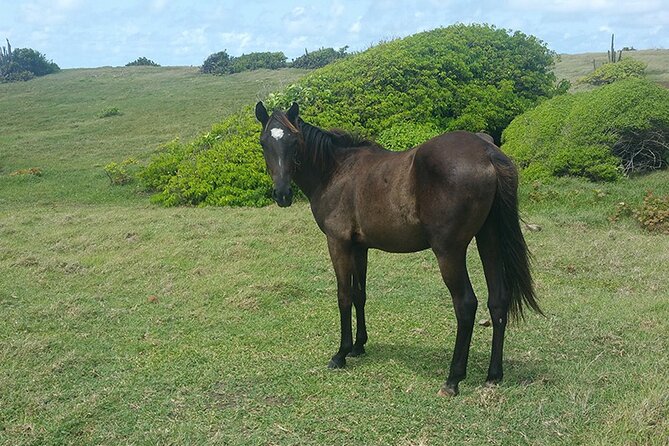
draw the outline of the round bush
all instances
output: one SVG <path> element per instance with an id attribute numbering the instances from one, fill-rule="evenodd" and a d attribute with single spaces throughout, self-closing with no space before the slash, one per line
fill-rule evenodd
<path id="1" fill-rule="evenodd" d="M 611 83 L 620 80 L 628 78 L 640 78 L 644 77 L 647 64 L 643 62 L 628 58 L 617 62 L 604 64 L 591 73 L 580 80 L 581 83 L 587 83 L 593 85 L 602 85 Z"/>
<path id="2" fill-rule="evenodd" d="M 629 174 L 664 168 L 669 161 L 669 91 L 643 79 L 629 79 L 613 83 L 591 91 L 556 97 L 517 117 L 504 132 L 502 149 L 518 163 L 524 179 L 544 179 L 556 176 L 580 176 L 596 181 L 610 181 Z"/>

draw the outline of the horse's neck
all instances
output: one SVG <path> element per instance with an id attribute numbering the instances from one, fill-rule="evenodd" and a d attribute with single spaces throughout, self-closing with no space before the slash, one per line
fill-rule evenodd
<path id="1" fill-rule="evenodd" d="M 333 153 L 322 153 L 323 148 L 324 138 L 329 138 L 328 133 L 317 127 L 299 119 L 298 125 L 305 139 L 304 143 L 305 145 L 300 152 L 296 161 L 297 165 L 294 177 L 294 181 L 311 201 L 313 194 L 325 187 L 331 176 L 330 170 L 333 167 L 329 161 Z"/>
<path id="2" fill-rule="evenodd" d="M 295 182 L 305 194 L 310 201 L 315 192 L 324 188 L 330 176 L 324 172 L 321 166 L 310 157 L 307 149 L 297 160 L 296 170 L 293 178 Z"/>

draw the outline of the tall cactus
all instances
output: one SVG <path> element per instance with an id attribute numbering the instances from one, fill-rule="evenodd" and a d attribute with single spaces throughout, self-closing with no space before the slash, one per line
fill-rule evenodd
<path id="1" fill-rule="evenodd" d="M 7 47 L 0 47 L 0 64 L 10 63 L 12 56 L 12 50 L 11 45 L 8 39 L 6 39 L 7 43 Z"/>
<path id="2" fill-rule="evenodd" d="M 621 60 L 623 50 L 619 50 L 617 57 L 616 56 L 616 52 L 614 48 L 614 34 L 612 34 L 611 41 L 611 46 L 610 50 L 607 51 L 608 55 L 608 59 L 609 63 L 613 63 L 618 62 Z"/>

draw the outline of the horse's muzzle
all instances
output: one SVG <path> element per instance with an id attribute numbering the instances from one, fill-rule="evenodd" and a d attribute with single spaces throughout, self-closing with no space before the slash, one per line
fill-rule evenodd
<path id="1" fill-rule="evenodd" d="M 273 198 L 279 207 L 287 207 L 292 204 L 293 194 L 292 188 L 288 188 L 287 191 L 280 192 L 276 190 L 273 191 Z"/>

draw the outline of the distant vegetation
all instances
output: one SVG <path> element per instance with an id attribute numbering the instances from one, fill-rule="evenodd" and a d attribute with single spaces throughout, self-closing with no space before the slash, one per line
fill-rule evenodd
<path id="1" fill-rule="evenodd" d="M 544 180 L 558 176 L 578 176 L 597 181 L 611 181 L 626 175 L 665 168 L 669 162 L 669 90 L 643 79 L 629 79 L 616 82 L 591 91 L 557 97 L 545 102 L 515 119 L 504 132 L 503 150 L 511 155 L 523 170 L 523 178 Z"/>
<path id="2" fill-rule="evenodd" d="M 454 25 L 382 44 L 361 53 L 315 71 L 297 83 L 269 97 L 267 106 L 285 108 L 293 101 L 300 102 L 305 119 L 322 127 L 340 127 L 374 137 L 392 149 L 405 149 L 443 131 L 459 129 L 486 131 L 498 139 L 504 129 L 515 116 L 533 107 L 540 100 L 565 91 L 568 85 L 557 87 L 551 68 L 555 54 L 535 37 L 482 25 Z M 148 165 L 144 175 L 145 183 L 159 192 L 154 199 L 164 204 L 261 205 L 269 202 L 270 186 L 257 140 L 260 129 L 248 108 L 215 126 L 209 133 L 188 144 L 172 143 Z M 233 60 L 225 52 L 207 60 L 213 65 L 232 64 Z"/>
<path id="3" fill-rule="evenodd" d="M 286 57 L 283 52 L 255 52 L 248 54 L 244 54 L 238 57 L 230 56 L 225 50 L 210 55 L 204 62 L 200 69 L 202 73 L 223 75 L 255 70 L 260 69 L 277 69 L 286 67 Z"/>
<path id="4" fill-rule="evenodd" d="M 314 69 L 323 67 L 335 61 L 346 57 L 350 54 L 347 53 L 348 46 L 344 46 L 338 50 L 331 48 L 322 48 L 310 53 L 305 50 L 305 54 L 293 60 L 291 64 L 292 68 L 297 68 Z"/>
<path id="5" fill-rule="evenodd" d="M 152 60 L 145 57 L 139 57 L 139 58 L 133 61 L 126 64 L 126 66 L 152 66 L 159 67 L 160 65 Z"/>
<path id="6" fill-rule="evenodd" d="M 305 50 L 305 54 L 288 63 L 284 52 L 254 52 L 247 54 L 243 54 L 239 57 L 231 56 L 225 50 L 212 54 L 206 59 L 200 69 L 202 73 L 219 75 L 230 74 L 261 69 L 277 69 L 290 67 L 294 68 L 313 69 L 320 68 L 335 61 L 346 57 L 350 54 L 346 52 L 348 45 L 337 50 L 330 48 L 324 48 L 311 52 Z"/>
<path id="7" fill-rule="evenodd" d="M 56 72 L 60 70 L 57 64 L 51 61 L 47 60 L 45 55 L 35 50 L 28 48 L 20 48 L 12 49 L 11 44 L 7 38 L 7 46 L 0 47 L 0 82 L 26 81 L 38 76 L 42 76 Z"/>

